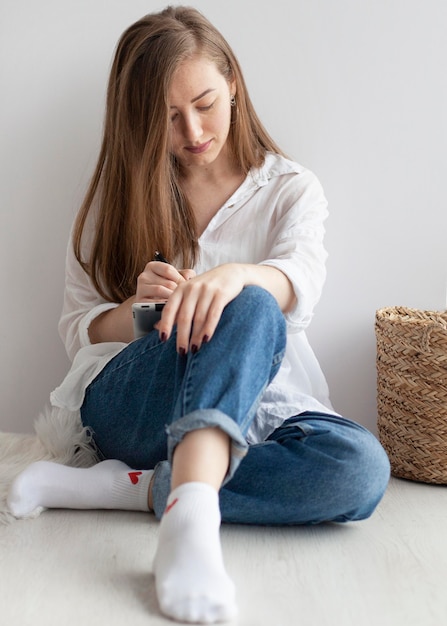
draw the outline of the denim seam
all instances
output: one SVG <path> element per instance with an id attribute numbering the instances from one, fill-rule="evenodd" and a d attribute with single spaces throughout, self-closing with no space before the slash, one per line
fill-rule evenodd
<path id="1" fill-rule="evenodd" d="M 268 385 L 264 385 L 255 399 L 246 415 L 244 420 L 241 422 L 240 427 L 241 431 L 245 434 L 249 426 L 255 415 L 260 402 L 260 400 L 264 393 L 267 386 Z"/>
<path id="2" fill-rule="evenodd" d="M 96 382 L 103 381 L 107 380 L 110 376 L 118 372 L 122 369 L 127 367 L 133 362 L 138 360 L 143 356 L 163 346 L 161 342 L 149 347 L 148 347 L 129 358 L 125 361 L 121 361 L 119 365 L 113 366 L 113 358 L 110 362 L 110 366 L 102 370 L 94 380 L 90 383 L 89 387 L 93 387 Z"/>
<path id="3" fill-rule="evenodd" d="M 192 377 L 194 373 L 193 370 L 195 369 L 198 355 L 192 355 L 187 366 L 184 377 L 184 389 L 181 400 L 181 415 L 185 415 L 189 412 L 188 409 L 189 404 L 192 394 L 192 387 L 190 383 Z"/>
<path id="4" fill-rule="evenodd" d="M 266 383 L 260 391 L 247 414 L 246 418 L 242 422 L 240 427 L 242 432 L 246 433 L 245 432 L 246 427 L 252 420 L 260 403 L 262 397 L 269 383 Z M 272 368 L 281 363 L 284 355 L 284 350 L 280 351 L 280 352 L 273 356 L 272 363 Z"/>
<path id="5" fill-rule="evenodd" d="M 272 367 L 273 367 L 281 363 L 284 357 L 285 353 L 285 349 L 283 350 L 282 350 L 273 356 L 272 363 Z"/>
<path id="6" fill-rule="evenodd" d="M 181 400 L 182 403 L 181 408 L 181 415 L 188 415 L 188 407 L 192 389 L 191 390 L 190 380 L 193 374 L 192 370 L 197 362 L 198 355 L 193 355 L 185 373 L 185 378 L 183 398 Z M 262 397 L 269 383 L 266 383 L 261 390 L 253 402 L 245 418 L 239 426 L 242 433 L 246 434 L 247 427 L 253 419 Z M 281 363 L 285 353 L 284 349 L 274 355 L 273 355 L 271 368 L 275 367 Z"/>

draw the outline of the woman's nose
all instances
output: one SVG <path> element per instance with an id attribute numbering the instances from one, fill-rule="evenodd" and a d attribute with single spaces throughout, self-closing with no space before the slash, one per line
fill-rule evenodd
<path id="1" fill-rule="evenodd" d="M 195 113 L 191 113 L 184 116 L 183 123 L 183 130 L 185 138 L 189 141 L 193 142 L 197 141 L 202 135 L 202 127 L 199 116 Z"/>

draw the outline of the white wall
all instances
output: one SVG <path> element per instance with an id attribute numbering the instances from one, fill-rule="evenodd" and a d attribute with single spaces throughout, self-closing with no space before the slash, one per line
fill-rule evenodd
<path id="1" fill-rule="evenodd" d="M 446 52 L 447 6 L 444 0 L 316 0 L 294 3 L 289 0 L 276 0 L 271 7 L 253 0 L 197 1 L 193 3 L 223 31 L 240 58 L 253 99 L 265 124 L 287 153 L 319 174 L 330 202 L 331 216 L 327 223 L 328 280 L 309 335 L 328 378 L 336 408 L 374 430 L 376 421 L 374 315 L 378 307 L 400 304 L 422 308 L 445 308 L 447 259 L 444 245 L 447 217 L 444 182 L 447 150 L 447 82 L 445 68 Z M 144 14 L 164 7 L 162 2 L 127 0 L 2 0 L 0 7 L 0 212 L 0 275 L 2 294 L 0 310 L 0 430 L 32 431 L 32 421 L 67 370 L 68 362 L 56 330 L 61 305 L 64 257 L 69 227 L 80 203 L 95 160 L 101 132 L 105 84 L 114 47 L 123 29 Z"/>

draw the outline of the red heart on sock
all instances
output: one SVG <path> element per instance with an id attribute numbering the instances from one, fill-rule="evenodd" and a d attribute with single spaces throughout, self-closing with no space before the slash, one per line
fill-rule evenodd
<path id="1" fill-rule="evenodd" d="M 138 483 L 139 481 L 139 476 L 142 475 L 142 471 L 137 471 L 133 472 L 129 472 L 128 474 L 131 481 L 134 485 Z"/>

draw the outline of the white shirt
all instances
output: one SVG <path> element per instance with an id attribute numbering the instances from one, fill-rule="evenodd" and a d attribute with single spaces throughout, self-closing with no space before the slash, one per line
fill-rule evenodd
<path id="1" fill-rule="evenodd" d="M 293 284 L 297 299 L 296 307 L 285 316 L 287 324 L 287 343 L 285 356 L 278 374 L 265 390 L 255 419 L 247 435 L 247 442 L 254 443 L 262 441 L 287 418 L 306 411 L 334 412 L 331 405 L 326 381 L 304 332 L 312 318 L 314 308 L 320 297 L 326 274 L 325 270 L 326 252 L 323 245 L 324 229 L 323 223 L 327 216 L 327 204 L 321 185 L 313 173 L 299 165 L 278 155 L 269 153 L 262 168 L 252 168 L 242 184 L 215 215 L 199 240 L 199 259 L 194 269 L 199 274 L 223 263 L 235 262 L 271 265 L 285 273 Z M 90 279 L 75 259 L 71 236 L 66 261 L 66 281 L 63 310 L 58 328 L 73 366 L 62 383 L 51 395 L 51 403 L 55 406 L 75 411 L 81 407 L 87 386 L 113 357 L 126 347 L 126 343 L 110 342 L 91 345 L 87 331 L 92 320 L 101 313 L 118 305 L 104 300 L 94 288 Z"/>

